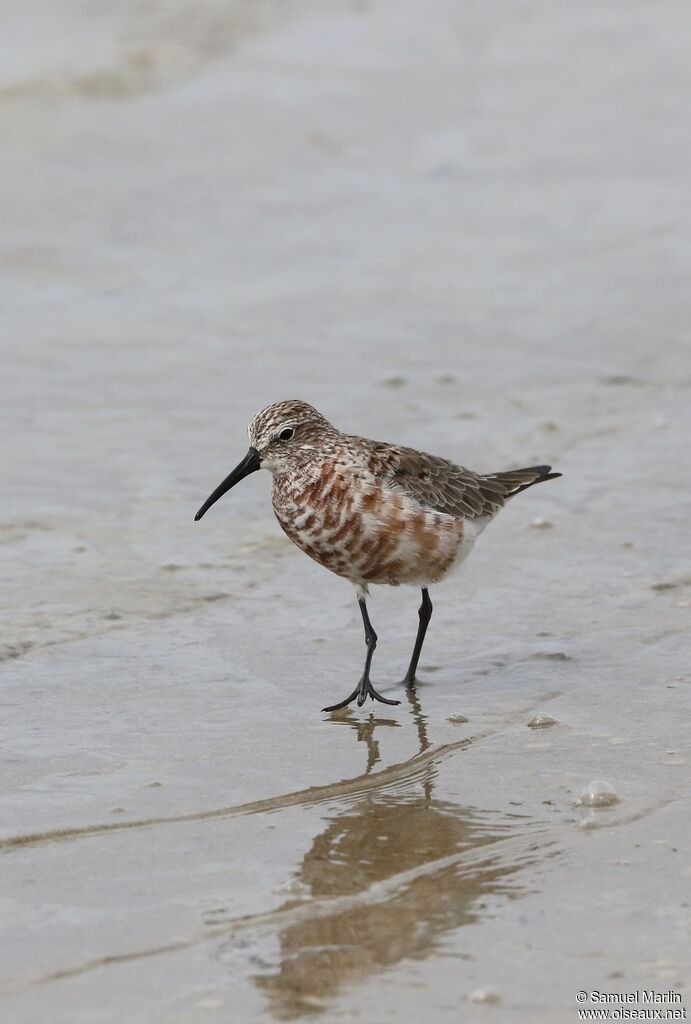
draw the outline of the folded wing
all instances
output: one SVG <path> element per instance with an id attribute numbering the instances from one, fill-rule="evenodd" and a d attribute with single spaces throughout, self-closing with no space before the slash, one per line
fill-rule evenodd
<path id="1" fill-rule="evenodd" d="M 411 449 L 379 446 L 373 451 L 373 462 L 380 465 L 379 471 L 389 484 L 402 491 L 425 508 L 452 515 L 458 518 L 480 519 L 493 517 L 510 497 L 535 484 L 562 475 L 551 471 L 551 466 L 544 465 L 485 475 L 477 473 L 444 459 Z"/>

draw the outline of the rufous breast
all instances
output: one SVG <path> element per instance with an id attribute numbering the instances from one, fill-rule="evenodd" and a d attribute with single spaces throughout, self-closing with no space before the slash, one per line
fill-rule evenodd
<path id="1" fill-rule="evenodd" d="M 280 525 L 289 538 L 307 554 L 329 570 L 356 583 L 399 585 L 405 583 L 424 585 L 438 580 L 446 574 L 456 559 L 463 536 L 463 520 L 432 510 L 422 508 L 402 492 L 381 482 L 361 467 L 353 467 L 335 457 L 318 467 L 309 467 L 302 473 L 281 474 L 274 477 L 273 506 Z"/>

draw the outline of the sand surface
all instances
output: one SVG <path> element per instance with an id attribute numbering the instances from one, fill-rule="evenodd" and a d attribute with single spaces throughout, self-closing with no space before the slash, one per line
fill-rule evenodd
<path id="1" fill-rule="evenodd" d="M 0 821 L 2 906 L 1 1017 L 5 1024 L 256 1024 L 278 1020 L 559 1024 L 577 1020 L 576 991 L 674 990 L 691 1003 L 690 659 L 691 278 L 688 5 L 681 2 L 487 2 L 144 0 L 47 3 L 7 0 L 0 39 L 2 402 Z M 518 497 L 485 534 L 464 571 L 433 591 L 435 607 L 415 698 L 330 716 L 318 710 L 353 688 L 364 652 L 352 588 L 313 564 L 283 537 L 270 510 L 268 473 L 251 477 L 195 525 L 193 512 L 246 451 L 246 421 L 262 406 L 281 397 L 305 397 L 344 429 L 441 453 L 484 472 L 551 461 L 565 476 Z M 379 635 L 374 684 L 394 696 L 414 639 L 418 594 L 377 589 L 369 607 Z M 604 778 L 620 799 L 606 808 L 577 806 L 582 787 Z M 527 726 L 537 713 L 555 720 L 541 729 Z"/>

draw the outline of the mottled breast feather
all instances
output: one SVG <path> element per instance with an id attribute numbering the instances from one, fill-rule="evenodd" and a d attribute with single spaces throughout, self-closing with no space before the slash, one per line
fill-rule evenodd
<path id="1" fill-rule="evenodd" d="M 360 438 L 342 437 L 343 445 L 334 445 L 327 460 L 306 458 L 289 473 L 274 476 L 273 504 L 278 520 L 288 536 L 311 557 L 335 573 L 359 583 L 416 584 L 421 585 L 439 580 L 456 560 L 463 535 L 463 522 L 461 518 L 423 504 L 392 481 L 388 470 L 374 451 L 375 444 Z"/>
<path id="2" fill-rule="evenodd" d="M 511 495 L 545 476 L 550 467 L 538 467 L 482 476 L 437 456 L 340 433 L 329 425 L 327 432 L 314 425 L 321 442 L 313 444 L 308 435 L 297 449 L 289 467 L 274 475 L 273 508 L 285 533 L 312 558 L 335 573 L 361 584 L 374 583 L 427 585 L 441 579 L 454 564 L 465 559 L 478 535 Z"/>

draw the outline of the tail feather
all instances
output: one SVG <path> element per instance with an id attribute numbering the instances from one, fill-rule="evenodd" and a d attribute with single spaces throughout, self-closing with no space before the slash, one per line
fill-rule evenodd
<path id="1" fill-rule="evenodd" d="M 484 478 L 494 480 L 501 484 L 505 491 L 507 499 L 536 484 L 548 480 L 560 477 L 562 474 L 558 472 L 551 472 L 551 465 L 541 465 L 517 470 L 489 474 Z"/>

